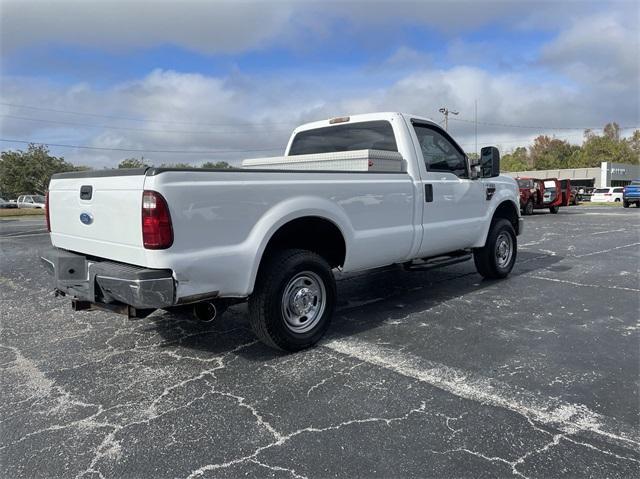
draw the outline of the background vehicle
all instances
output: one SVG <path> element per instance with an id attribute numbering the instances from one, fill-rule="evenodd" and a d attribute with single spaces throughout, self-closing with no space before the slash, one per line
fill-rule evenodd
<path id="1" fill-rule="evenodd" d="M 558 180 L 554 178 L 548 179 L 524 178 L 517 178 L 520 199 L 519 204 L 523 215 L 531 215 L 535 209 L 547 209 L 554 214 L 558 213 L 560 206 L 568 206 L 571 197 L 569 180 L 562 180 L 566 182 L 563 189 L 562 183 Z"/>
<path id="2" fill-rule="evenodd" d="M 591 202 L 622 202 L 623 198 L 623 187 L 609 187 L 605 188 L 599 188 L 594 191 L 591 197 Z"/>
<path id="3" fill-rule="evenodd" d="M 75 310 L 104 309 L 140 317 L 155 309 L 191 305 L 195 316 L 209 321 L 231 303 L 249 299 L 249 320 L 256 335 L 268 346 L 293 351 L 315 344 L 327 329 L 337 300 L 333 267 L 352 272 L 401 263 L 408 269 L 425 269 L 473 259 L 480 275 L 496 280 L 508 276 L 517 257 L 517 235 L 523 230 L 517 203 L 517 185 L 513 179 L 499 174 L 499 153 L 495 147 L 482 148 L 479 166 L 472 163 L 451 136 L 431 120 L 398 113 L 376 113 L 314 122 L 295 129 L 286 149 L 287 156 L 325 154 L 327 159 L 365 154 L 364 150 L 400 153 L 403 169 L 393 172 L 249 169 L 208 170 L 160 168 L 55 174 L 50 182 L 47 215 L 53 249 L 42 258 L 54 273 L 56 290 L 72 297 Z"/>
<path id="4" fill-rule="evenodd" d="M 16 202 L 19 208 L 38 208 L 42 209 L 45 208 L 45 196 L 41 195 L 22 195 L 18 197 L 17 202 Z"/>
<path id="5" fill-rule="evenodd" d="M 632 204 L 636 204 L 636 207 L 640 207 L 640 178 L 632 181 L 629 185 L 625 186 L 623 190 L 623 205 L 625 208 Z"/>
<path id="6" fill-rule="evenodd" d="M 563 179 L 565 180 L 560 180 L 561 188 L 563 199 L 562 198 L 563 205 L 574 205 L 574 206 L 578 204 L 578 199 L 577 194 L 578 188 L 571 186 L 571 183 L 569 179 Z"/>
<path id="7" fill-rule="evenodd" d="M 19 207 L 16 205 L 18 204 L 9 202 L 2 198 L 0 198 L 0 209 L 14 209 Z"/>

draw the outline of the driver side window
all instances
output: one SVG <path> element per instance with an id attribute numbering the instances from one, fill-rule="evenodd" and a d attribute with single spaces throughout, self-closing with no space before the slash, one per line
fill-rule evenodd
<path id="1" fill-rule="evenodd" d="M 446 137 L 434 128 L 428 126 L 416 124 L 414 127 L 421 149 L 427 171 L 444 172 L 452 173 L 461 178 L 468 178 L 467 162 L 464 154 Z"/>

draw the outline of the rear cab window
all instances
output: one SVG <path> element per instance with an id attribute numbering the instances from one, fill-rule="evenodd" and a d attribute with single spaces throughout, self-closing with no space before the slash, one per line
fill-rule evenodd
<path id="1" fill-rule="evenodd" d="M 299 132 L 293 138 L 289 152 L 290 156 L 310 154 L 339 152 L 369 149 L 392 151 L 398 151 L 396 140 L 391 123 L 387 121 L 369 121 L 318 128 Z"/>

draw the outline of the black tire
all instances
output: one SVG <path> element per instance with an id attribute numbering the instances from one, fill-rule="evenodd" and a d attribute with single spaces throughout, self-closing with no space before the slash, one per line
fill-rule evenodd
<path id="1" fill-rule="evenodd" d="M 533 215 L 534 209 L 534 205 L 532 199 L 528 200 L 525 206 L 523 213 L 525 215 Z"/>
<path id="2" fill-rule="evenodd" d="M 621 201 L 620 198 L 617 198 L 613 201 L 616 202 L 620 202 Z"/>
<path id="3" fill-rule="evenodd" d="M 318 342 L 328 329 L 336 302 L 336 290 L 335 279 L 328 263 L 319 255 L 311 251 L 296 249 L 290 249 L 273 253 L 260 268 L 253 294 L 249 299 L 249 318 L 251 326 L 258 339 L 270 347 L 286 351 L 298 351 L 309 347 Z M 294 296 L 293 291 L 300 292 L 304 287 L 304 277 L 312 287 L 317 283 L 320 294 L 311 298 L 309 304 L 324 305 L 313 318 L 303 319 L 302 322 L 310 320 L 314 327 L 304 331 L 305 324 L 301 324 L 298 331 L 286 320 L 293 314 L 290 307 L 285 307 L 283 298 L 288 290 Z M 300 288 L 296 289 L 291 283 L 302 280 Z M 323 293 L 323 300 L 318 299 Z"/>
<path id="4" fill-rule="evenodd" d="M 555 205 L 553 207 L 552 205 L 549 209 L 552 214 L 557 214 L 559 211 L 559 206 Z"/>
<path id="5" fill-rule="evenodd" d="M 630 204 L 629 202 L 625 200 L 624 202 L 623 200 L 623 207 L 625 208 L 629 208 Z"/>
<path id="6" fill-rule="evenodd" d="M 517 255 L 517 238 L 512 224 L 507 219 L 499 218 L 492 222 L 491 228 L 488 234 L 485 246 L 474 250 L 474 262 L 478 273 L 487 279 L 501 279 L 507 277 L 513 268 Z M 498 240 L 502 241 L 503 233 L 510 237 L 512 249 L 510 259 L 502 265 L 498 259 Z"/>

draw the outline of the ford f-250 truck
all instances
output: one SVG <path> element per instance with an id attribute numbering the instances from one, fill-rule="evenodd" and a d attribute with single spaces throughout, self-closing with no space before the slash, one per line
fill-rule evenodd
<path id="1" fill-rule="evenodd" d="M 478 272 L 487 279 L 505 278 L 512 270 L 517 254 L 517 235 L 522 232 L 517 182 L 499 174 L 499 153 L 495 147 L 482 148 L 479 164 L 474 164 L 449 134 L 429 119 L 401 113 L 374 113 L 308 123 L 295 129 L 286 148 L 285 156 L 341 152 L 367 149 L 400 152 L 404 166 L 397 172 L 294 171 L 243 169 L 216 170 L 159 168 L 62 173 L 52 176 L 47 197 L 46 217 L 53 247 L 42 258 L 53 274 L 55 293 L 70 296 L 74 310 L 102 309 L 142 318 L 154 310 L 190 306 L 198 317 L 208 319 L 230 304 L 248 299 L 250 323 L 257 337 L 272 347 L 293 351 L 314 345 L 328 329 L 336 301 L 335 268 L 348 272 L 400 264 L 410 269 L 440 266 L 473 258 Z"/>

